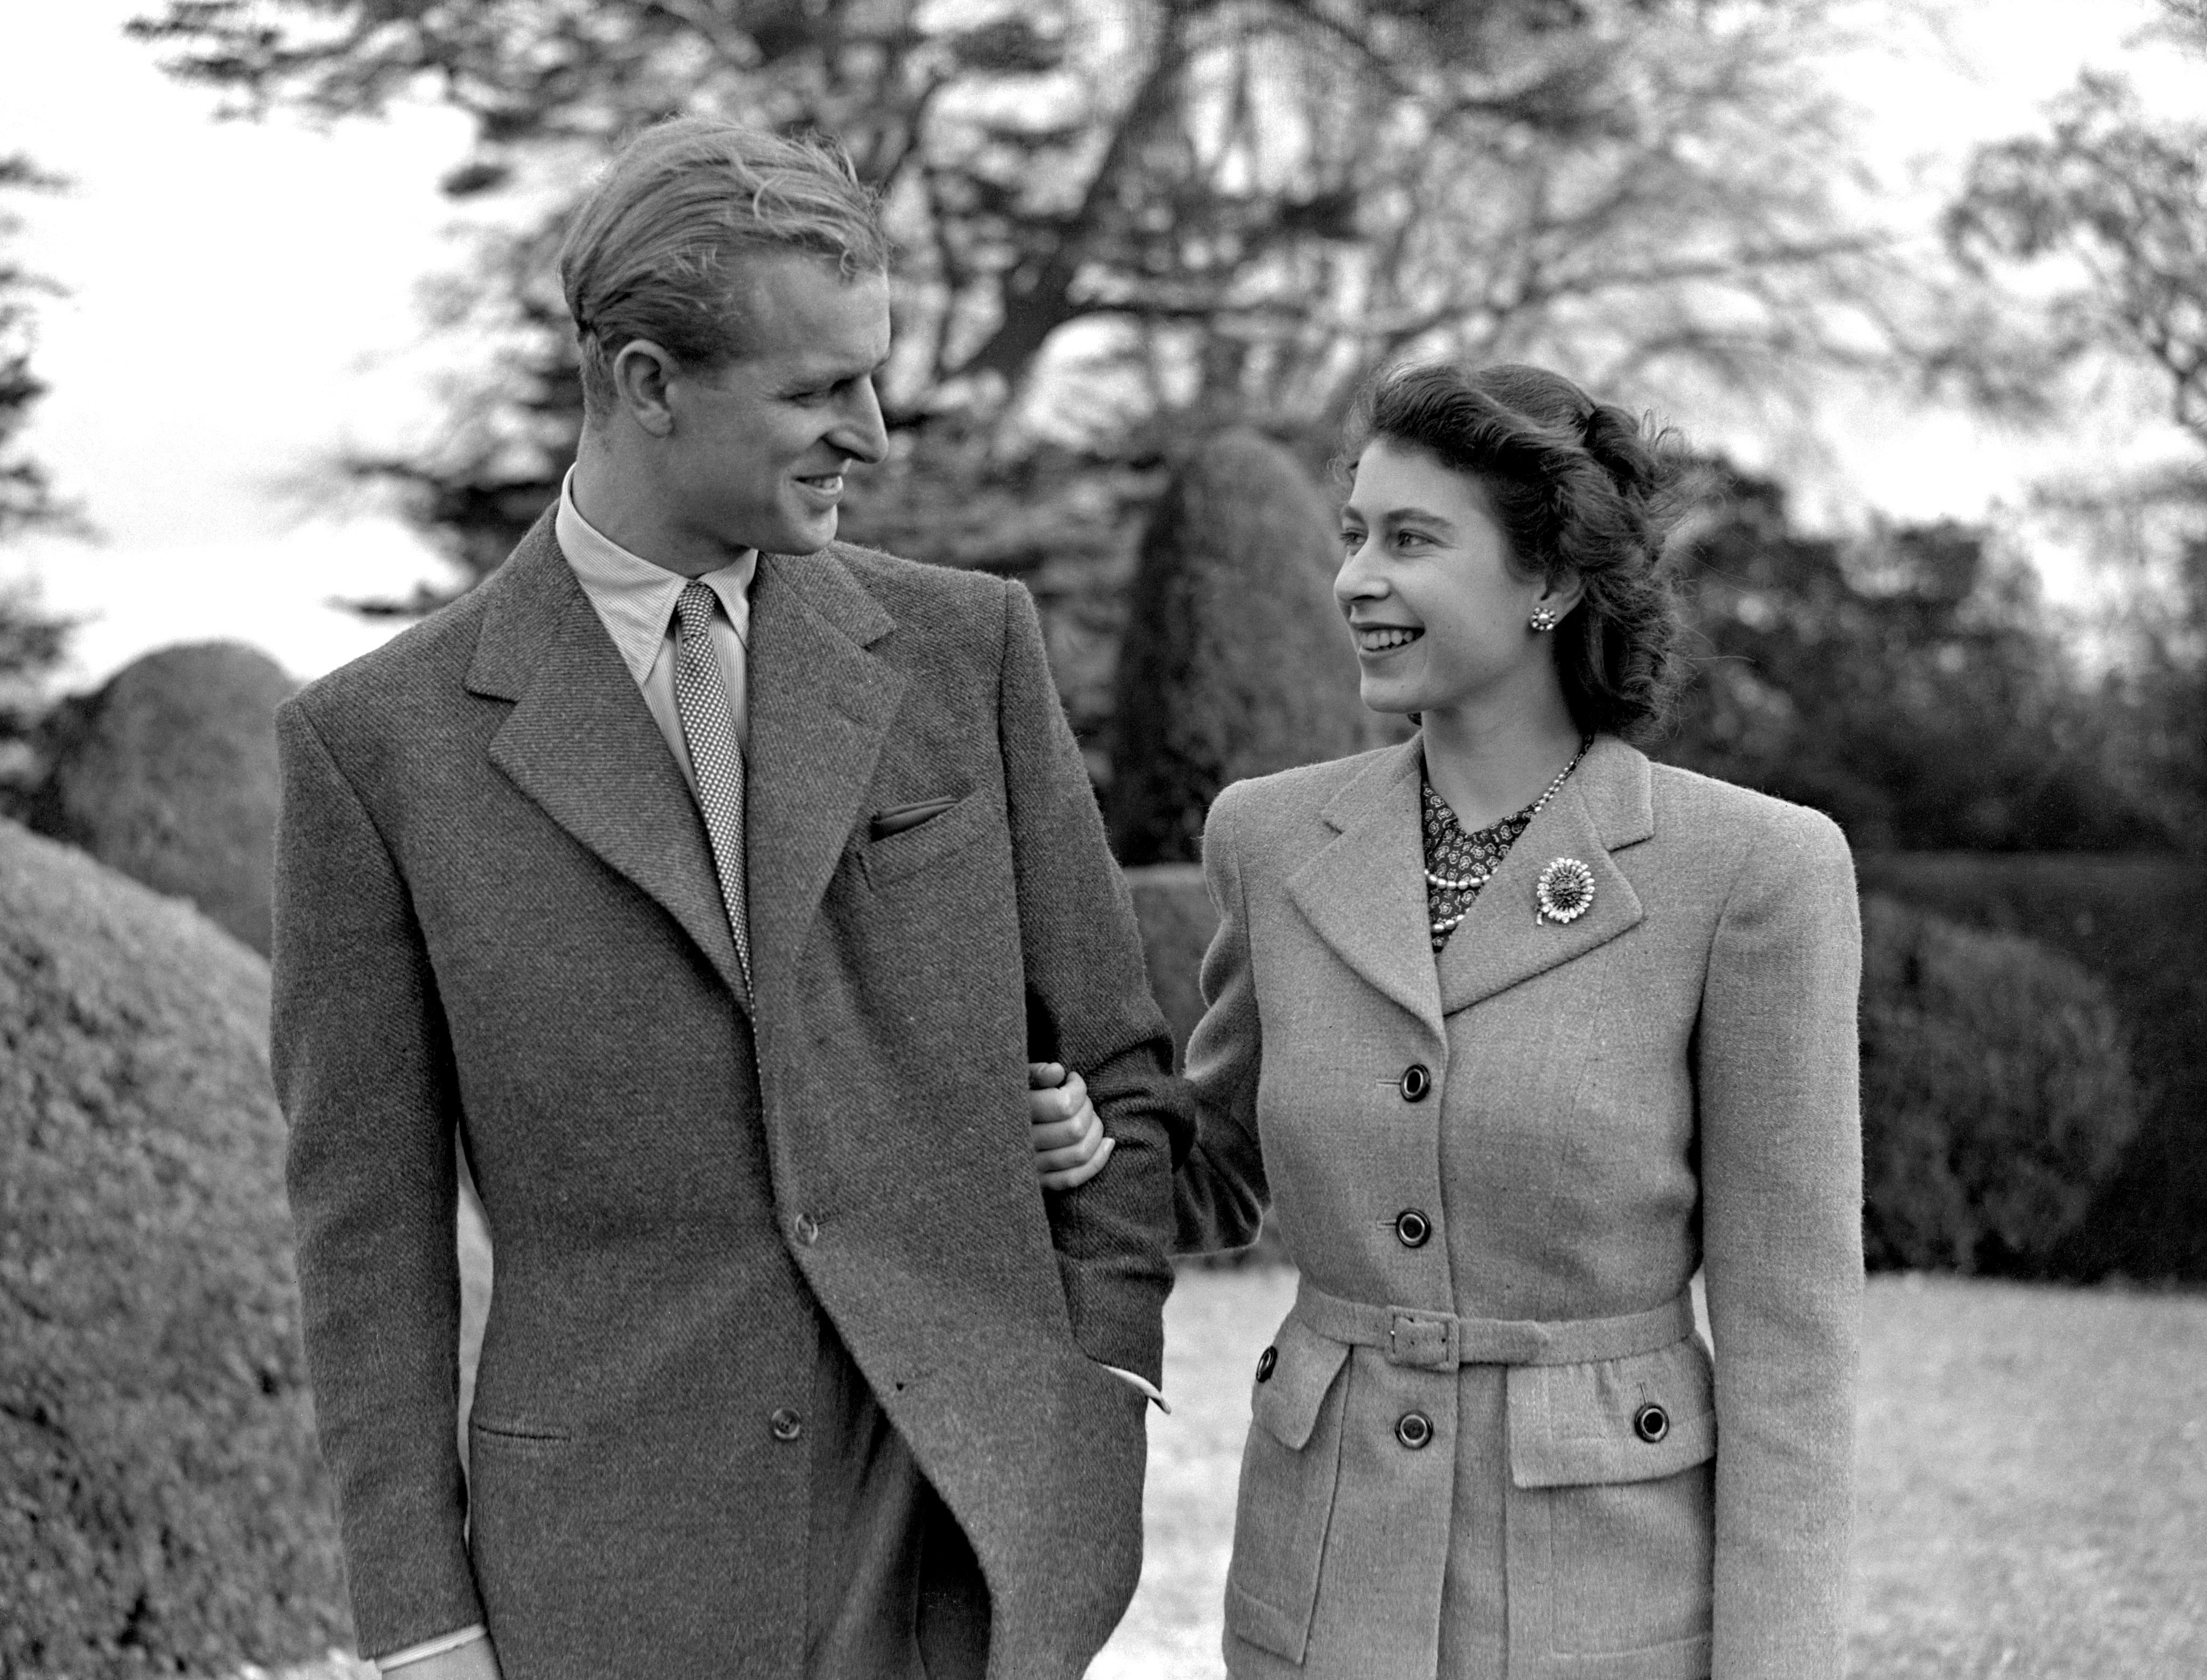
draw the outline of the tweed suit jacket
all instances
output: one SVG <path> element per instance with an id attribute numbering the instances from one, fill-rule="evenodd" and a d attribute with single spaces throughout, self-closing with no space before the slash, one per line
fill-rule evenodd
<path id="1" fill-rule="evenodd" d="M 1849 852 L 1822 816 L 1674 768 L 1604 737 L 1516 842 L 1438 959 L 1426 936 L 1417 743 L 1233 786 L 1209 815 L 1204 866 L 1222 921 L 1202 972 L 1208 1010 L 1188 1049 L 1203 1129 L 1178 1187 L 1183 1246 L 1246 1242 L 1268 1201 L 1302 1272 L 1300 1296 L 1255 1386 L 1226 1611 L 1229 1665 L 1236 1676 L 1495 1676 L 1526 1680 L 1837 1680 L 1843 1669 L 1861 1260 L 1857 1025 L 1860 934 Z M 1590 908 L 1566 924 L 1536 915 L 1536 880 L 1559 857 L 1585 864 L 1595 886 Z M 1682 1295 L 1703 1268 L 1714 1367 Z"/>
<path id="2" fill-rule="evenodd" d="M 972 1544 L 992 1593 L 990 1676 L 1078 1676 L 1121 1615 L 1139 1573 L 1143 1402 L 1104 1363 L 1159 1378 L 1172 1157 L 1188 1127 L 1127 894 L 1049 676 L 1032 602 L 1016 585 L 839 545 L 807 558 L 762 555 L 752 595 L 747 848 L 755 992 L 747 1008 L 701 818 L 639 691 L 557 546 L 547 514 L 497 575 L 463 601 L 299 694 L 279 715 L 284 780 L 275 937 L 274 1070 L 292 1133 L 289 1174 L 322 1445 L 337 1484 L 361 1647 L 375 1653 L 485 1618 L 509 1679 L 798 1675 L 804 1653 L 809 1436 L 801 1425 L 824 1313 Z M 1110 1174 L 1063 1196 L 1038 1189 L 1024 1095 L 1030 1049 L 1080 1068 L 1117 1148 Z M 456 1454 L 455 1131 L 491 1222 L 499 1262 L 470 1427 L 470 1489 Z M 871 814 L 944 796 L 956 804 L 918 826 L 873 839 Z"/>

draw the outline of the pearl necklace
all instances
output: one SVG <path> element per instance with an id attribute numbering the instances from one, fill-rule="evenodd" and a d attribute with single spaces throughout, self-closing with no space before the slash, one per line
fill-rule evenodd
<path id="1" fill-rule="evenodd" d="M 1586 755 L 1593 744 L 1592 735 L 1583 738 L 1576 753 L 1534 802 L 1517 815 L 1528 824 L 1553 796 Z M 1492 878 L 1493 868 L 1458 880 L 1444 877 L 1428 868 L 1423 872 L 1429 887 L 1444 892 L 1474 893 Z M 1469 905 L 1452 916 L 1430 919 L 1431 932 L 1437 939 L 1449 935 L 1468 916 Z"/>

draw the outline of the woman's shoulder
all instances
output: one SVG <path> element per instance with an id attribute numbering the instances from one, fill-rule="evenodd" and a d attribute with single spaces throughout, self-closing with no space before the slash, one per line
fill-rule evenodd
<path id="1" fill-rule="evenodd" d="M 1851 852 L 1839 824 L 1821 810 L 1675 766 L 1652 764 L 1651 786 L 1658 834 L 1705 853 L 1731 854 L 1743 869 L 1761 869 L 1779 874 L 1839 872 L 1852 881 Z"/>
<path id="2" fill-rule="evenodd" d="M 1211 807 L 1213 822 L 1223 812 L 1238 826 L 1259 828 L 1315 817 L 1331 804 L 1342 791 L 1368 774 L 1387 775 L 1401 769 L 1407 747 L 1397 744 L 1342 758 L 1295 767 L 1233 782 L 1217 795 Z"/>

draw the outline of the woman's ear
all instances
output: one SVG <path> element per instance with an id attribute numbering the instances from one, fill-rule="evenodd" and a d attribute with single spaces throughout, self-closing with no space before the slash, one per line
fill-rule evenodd
<path id="1" fill-rule="evenodd" d="M 667 388 L 677 369 L 673 357 L 655 343 L 640 338 L 628 341 L 615 357 L 612 370 L 618 408 L 649 434 L 664 438 L 673 430 L 674 418 Z"/>
<path id="2" fill-rule="evenodd" d="M 1576 570 L 1565 570 L 1549 575 L 1533 601 L 1535 611 L 1544 608 L 1552 619 L 1558 622 L 1569 614 L 1582 601 L 1585 592 L 1583 577 Z"/>

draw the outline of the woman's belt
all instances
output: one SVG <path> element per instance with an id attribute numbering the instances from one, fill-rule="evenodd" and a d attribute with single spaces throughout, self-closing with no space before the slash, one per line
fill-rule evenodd
<path id="1" fill-rule="evenodd" d="M 1542 1366 L 1585 1363 L 1651 1352 L 1672 1346 L 1694 1332 L 1695 1322 L 1690 1291 L 1653 1310 L 1617 1318 L 1544 1321 L 1466 1318 L 1425 1310 L 1353 1301 L 1327 1294 L 1305 1280 L 1301 1282 L 1292 1315 L 1319 1336 L 1343 1344 L 1375 1347 L 1392 1363 L 1421 1369 L 1444 1370 L 1468 1364 Z"/>

